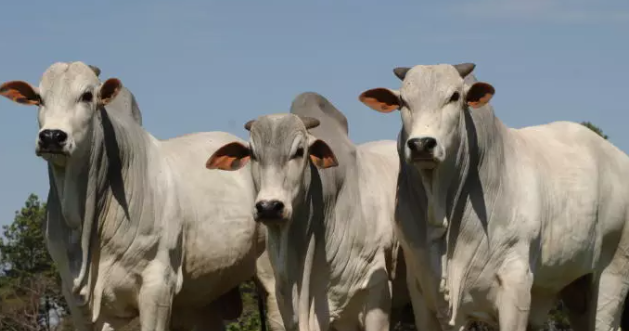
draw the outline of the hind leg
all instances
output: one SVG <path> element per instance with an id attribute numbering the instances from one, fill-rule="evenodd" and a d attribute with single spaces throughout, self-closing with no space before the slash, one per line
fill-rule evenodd
<path id="1" fill-rule="evenodd" d="M 629 285 L 623 271 L 617 270 L 610 265 L 602 274 L 600 278 L 597 303 L 596 326 L 596 331 L 618 330 L 623 309 L 624 301 Z"/>

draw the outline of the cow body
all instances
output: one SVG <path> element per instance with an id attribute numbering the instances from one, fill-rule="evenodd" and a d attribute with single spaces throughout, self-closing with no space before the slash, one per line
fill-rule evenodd
<path id="1" fill-rule="evenodd" d="M 294 100 L 290 114 L 267 115 L 247 124 L 251 131 L 250 147 L 240 145 L 240 150 L 256 158 L 251 166 L 257 190 L 257 219 L 266 224 L 268 232 L 268 251 L 275 275 L 277 298 L 286 328 L 290 330 L 388 330 L 394 282 L 404 282 L 404 275 L 395 275 L 398 260 L 399 246 L 393 230 L 394 196 L 398 163 L 394 141 L 381 141 L 355 146 L 347 137 L 347 123 L 344 116 L 323 97 L 314 93 L 303 93 Z M 271 214 L 265 205 L 284 206 Z M 218 164 L 216 153 L 208 163 Z M 298 116 L 309 119 L 306 126 Z M 405 295 L 406 287 L 395 289 Z M 301 156 L 305 149 L 310 156 Z"/>
<path id="2" fill-rule="evenodd" d="M 250 207 L 255 196 L 249 172 L 209 173 L 203 166 L 206 157 L 199 150 L 211 153 L 227 141 L 239 139 L 232 135 L 220 132 L 192 134 L 160 141 L 141 127 L 141 117 L 133 96 L 113 78 L 102 84 L 84 63 L 76 62 L 71 64 L 57 63 L 47 70 L 38 89 L 24 87 L 26 83 L 12 82 L 3 85 L 2 94 L 22 103 L 39 104 L 40 132 L 36 153 L 48 161 L 50 188 L 47 207 L 46 238 L 49 251 L 61 275 L 64 293 L 78 329 L 112 330 L 122 326 L 139 315 L 142 330 L 191 329 L 221 329 L 223 319 L 238 317 L 242 308 L 237 285 L 254 276 L 258 257 L 264 257 L 265 229 L 254 223 Z M 263 285 L 273 284 L 272 279 L 260 279 Z M 124 99 L 113 102 L 121 91 Z M 273 307 L 274 297 L 269 295 L 269 301 Z"/>
<path id="3" fill-rule="evenodd" d="M 397 215 L 415 216 L 415 223 L 401 216 L 398 228 L 407 259 L 410 291 L 423 295 L 412 297 L 419 328 L 459 329 L 471 320 L 482 320 L 498 326 L 503 330 L 524 330 L 543 326 L 549 311 L 559 298 L 564 300 L 574 330 L 617 330 L 628 285 L 629 239 L 625 225 L 629 216 L 629 189 L 621 180 L 629 175 L 629 157 L 589 129 L 577 123 L 559 122 L 520 129 L 507 128 L 494 114 L 486 96 L 495 93 L 492 86 L 474 81 L 470 67 L 420 66 L 395 72 L 404 81 L 401 91 L 369 90 L 360 97 L 367 104 L 381 110 L 387 108 L 375 100 L 385 101 L 384 95 L 395 96 L 404 122 L 398 141 L 398 152 L 402 161 L 399 181 Z M 429 273 L 417 265 L 432 265 Z"/>

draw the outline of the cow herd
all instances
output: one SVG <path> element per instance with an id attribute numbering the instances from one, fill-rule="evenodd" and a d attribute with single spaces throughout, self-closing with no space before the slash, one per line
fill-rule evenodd
<path id="1" fill-rule="evenodd" d="M 271 331 L 388 331 L 402 315 L 403 306 L 411 303 L 418 331 L 461 331 L 473 321 L 483 321 L 504 330 L 522 331 L 542 328 L 551 309 L 562 299 L 573 330 L 618 330 L 629 285 L 629 205 L 629 156 L 581 124 L 560 122 L 519 129 L 507 128 L 496 116 L 489 102 L 495 92 L 494 86 L 473 77 L 474 63 L 429 65 L 393 69 L 401 84 L 401 89 L 375 88 L 363 92 L 357 99 L 382 114 L 399 110 L 402 124 L 397 139 L 355 144 L 349 139 L 347 118 L 321 95 L 310 92 L 296 96 L 289 113 L 263 115 L 247 122 L 248 142 L 226 132 L 193 133 L 166 140 L 157 139 L 142 127 L 142 116 L 134 96 L 116 77 L 101 81 L 99 68 L 79 62 L 54 64 L 46 70 L 37 88 L 19 80 L 0 85 L 0 94 L 20 104 L 37 106 L 39 129 L 34 152 L 48 163 L 49 187 L 45 228 L 47 247 L 61 276 L 63 292 L 77 330 L 118 330 L 137 317 L 142 331 L 189 330 L 224 330 L 224 321 L 239 317 L 243 308 L 238 286 L 252 277 L 264 295 Z M 521 92 L 528 102 L 535 89 Z"/>

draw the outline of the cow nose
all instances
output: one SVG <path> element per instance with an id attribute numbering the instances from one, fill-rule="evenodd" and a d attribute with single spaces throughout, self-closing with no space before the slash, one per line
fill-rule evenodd
<path id="1" fill-rule="evenodd" d="M 256 210 L 259 218 L 281 218 L 284 210 L 284 205 L 281 201 L 277 200 L 263 200 L 256 203 Z"/>
<path id="2" fill-rule="evenodd" d="M 58 130 L 50 130 L 46 129 L 41 131 L 39 135 L 39 139 L 41 147 L 45 147 L 54 146 L 59 147 L 65 143 L 67 139 L 67 135 L 64 131 Z"/>
<path id="3" fill-rule="evenodd" d="M 428 137 L 422 138 L 412 138 L 407 141 L 407 145 L 412 152 L 419 153 L 432 153 L 437 144 L 436 138 Z"/>

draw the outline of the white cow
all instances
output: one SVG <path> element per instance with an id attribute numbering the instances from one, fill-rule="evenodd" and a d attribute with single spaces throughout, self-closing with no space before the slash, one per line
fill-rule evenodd
<path id="1" fill-rule="evenodd" d="M 303 93 L 294 100 L 291 114 L 265 115 L 244 125 L 251 135 L 249 145 L 234 141 L 221 148 L 210 157 L 207 164 L 210 169 L 237 170 L 249 162 L 258 194 L 255 205 L 257 220 L 265 224 L 268 230 L 268 251 L 275 274 L 278 303 L 287 330 L 313 331 L 326 330 L 347 330 L 388 331 L 393 282 L 405 282 L 404 274 L 395 276 L 397 265 L 401 257 L 397 240 L 394 235 L 393 222 L 396 179 L 399 165 L 394 141 L 378 141 L 356 146 L 348 139 L 346 117 L 323 97 L 315 93 Z M 399 288 L 401 296 L 408 295 L 405 287 Z M 403 299 L 397 299 L 394 305 L 404 305 Z"/>
<path id="2" fill-rule="evenodd" d="M 361 102 L 382 113 L 400 109 L 403 125 L 398 140 L 398 152 L 402 161 L 399 184 L 397 216 L 414 216 L 414 222 L 407 217 L 400 217 L 399 227 L 408 265 L 414 278 L 408 281 L 412 292 L 423 292 L 425 300 L 413 298 L 418 326 L 423 330 L 434 330 L 451 326 L 456 330 L 474 318 L 498 325 L 501 330 L 521 331 L 542 326 L 551 308 L 559 298 L 564 300 L 574 330 L 617 330 L 623 304 L 629 285 L 629 185 L 625 182 L 629 175 L 629 157 L 613 145 L 579 123 L 561 122 L 519 129 L 508 128 L 497 118 L 488 102 L 494 94 L 494 88 L 488 83 L 476 82 L 471 74 L 474 64 L 442 65 L 397 68 L 393 71 L 403 81 L 400 91 L 381 88 L 364 91 L 360 97 Z M 432 263 L 432 273 L 416 268 L 418 263 Z"/>
<path id="3" fill-rule="evenodd" d="M 64 293 L 77 329 L 111 330 L 121 326 L 139 315 L 142 331 L 197 328 L 212 330 L 223 328 L 222 320 L 238 317 L 242 308 L 237 285 L 254 275 L 257 258 L 264 252 L 266 230 L 255 223 L 250 207 L 256 198 L 249 170 L 231 173 L 207 171 L 204 166 L 207 156 L 221 146 L 239 138 L 223 132 L 191 134 L 167 140 L 158 140 L 141 127 L 141 116 L 130 92 L 117 102 L 122 109 L 112 108 L 119 93 L 124 92 L 121 82 L 113 77 L 102 84 L 96 75 L 100 72 L 80 62 L 53 64 L 44 74 L 38 89 L 22 81 L 7 82 L 0 87 L 0 94 L 22 104 L 39 106 L 39 130 L 35 154 L 48 161 L 50 188 L 47 207 L 46 238 L 49 251 L 61 275 Z M 274 286 L 272 278 L 264 277 L 260 280 L 270 289 Z M 277 313 L 273 295 L 269 295 L 269 308 Z M 257 261 L 263 267 L 266 261 Z"/>

